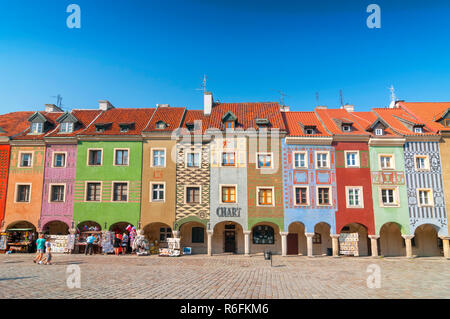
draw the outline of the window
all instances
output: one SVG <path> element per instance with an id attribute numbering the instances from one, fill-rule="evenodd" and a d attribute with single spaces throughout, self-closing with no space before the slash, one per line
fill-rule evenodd
<path id="1" fill-rule="evenodd" d="M 73 127 L 74 127 L 73 123 L 67 122 L 63 123 L 61 123 L 61 124 L 59 132 L 62 133 L 69 133 L 73 132 Z"/>
<path id="2" fill-rule="evenodd" d="M 307 152 L 294 152 L 294 168 L 308 168 L 307 161 Z"/>
<path id="3" fill-rule="evenodd" d="M 222 166 L 235 166 L 235 153 L 233 152 L 226 152 L 222 153 Z"/>
<path id="4" fill-rule="evenodd" d="M 39 134 L 43 132 L 43 123 L 32 123 L 31 126 L 31 133 L 35 134 Z"/>
<path id="5" fill-rule="evenodd" d="M 89 165 L 92 166 L 102 165 L 102 150 L 89 150 Z"/>
<path id="6" fill-rule="evenodd" d="M 65 160 L 66 154 L 64 153 L 54 153 L 53 167 L 58 168 L 65 167 Z"/>
<path id="7" fill-rule="evenodd" d="M 448 127 L 449 125 L 450 127 L 450 119 L 445 119 L 444 121 L 444 125 Z"/>
<path id="8" fill-rule="evenodd" d="M 160 227 L 160 242 L 166 242 L 167 240 L 167 238 L 171 238 L 172 236 L 172 231 L 170 227 Z"/>
<path id="9" fill-rule="evenodd" d="M 160 150 L 153 150 L 152 153 L 153 160 L 152 161 L 153 167 L 165 167 L 165 150 L 158 149 Z"/>
<path id="10" fill-rule="evenodd" d="M 258 124 L 257 126 L 259 131 L 265 132 L 265 130 L 266 132 L 268 128 L 267 124 Z"/>
<path id="11" fill-rule="evenodd" d="M 159 129 L 165 129 L 167 126 L 165 122 L 161 121 L 160 121 L 156 123 L 156 128 Z"/>
<path id="12" fill-rule="evenodd" d="M 320 244 L 322 243 L 321 238 L 321 234 L 316 232 L 315 231 L 313 238 L 312 236 L 312 240 L 313 244 Z"/>
<path id="13" fill-rule="evenodd" d="M 192 227 L 192 243 L 204 243 L 204 228 L 202 227 Z"/>
<path id="14" fill-rule="evenodd" d="M 258 154 L 257 157 L 257 168 L 271 168 L 272 164 L 272 154 Z"/>
<path id="15" fill-rule="evenodd" d="M 294 187 L 295 201 L 295 205 L 308 205 L 309 203 L 309 195 L 308 188 L 306 187 Z"/>
<path id="16" fill-rule="evenodd" d="M 31 189 L 31 185 L 17 185 L 16 196 L 16 202 L 30 202 Z"/>
<path id="17" fill-rule="evenodd" d="M 328 152 L 316 152 L 316 168 L 329 168 L 328 156 Z"/>
<path id="18" fill-rule="evenodd" d="M 117 201 L 126 202 L 128 198 L 128 183 L 124 182 L 126 183 L 113 183 L 113 201 Z"/>
<path id="19" fill-rule="evenodd" d="M 311 128 L 307 128 L 306 130 L 305 128 L 305 134 L 307 135 L 311 135 L 315 134 L 315 129 Z"/>
<path id="20" fill-rule="evenodd" d="M 414 133 L 423 133 L 423 131 L 422 127 L 414 127 Z"/>
<path id="21" fill-rule="evenodd" d="M 362 188 L 363 187 L 346 187 L 347 207 L 348 208 L 363 208 Z"/>
<path id="22" fill-rule="evenodd" d="M 129 151 L 125 149 L 121 149 L 119 150 L 115 150 L 115 163 L 113 164 L 120 166 L 127 166 L 129 163 Z"/>
<path id="23" fill-rule="evenodd" d="M 196 152 L 188 152 L 186 155 L 187 158 L 186 162 L 186 166 L 189 167 L 200 167 L 200 153 Z"/>
<path id="24" fill-rule="evenodd" d="M 342 131 L 345 132 L 351 132 L 352 128 L 351 125 L 343 125 L 342 127 Z"/>
<path id="25" fill-rule="evenodd" d="M 103 126 L 96 126 L 96 132 L 101 132 L 99 133 L 105 132 L 105 127 Z"/>
<path id="26" fill-rule="evenodd" d="M 165 185 L 160 183 L 151 183 L 151 201 L 164 201 L 165 199 Z"/>
<path id="27" fill-rule="evenodd" d="M 225 122 L 225 128 L 228 129 L 233 129 L 235 126 L 235 122 L 233 121 L 229 121 Z"/>
<path id="28" fill-rule="evenodd" d="M 200 187 L 186 187 L 186 203 L 189 203 L 196 204 L 200 203 Z"/>
<path id="29" fill-rule="evenodd" d="M 63 185 L 51 185 L 50 188 L 50 201 L 53 202 L 64 202 L 65 198 L 64 199 L 65 190 L 65 186 Z"/>
<path id="30" fill-rule="evenodd" d="M 331 205 L 331 201 L 330 196 L 331 191 L 330 187 L 319 187 L 317 188 L 317 192 L 318 200 L 317 198 L 318 205 Z"/>
<path id="31" fill-rule="evenodd" d="M 351 152 L 345 151 L 345 155 L 346 167 L 359 167 L 359 152 L 357 151 L 349 151 Z"/>
<path id="32" fill-rule="evenodd" d="M 100 195 L 101 189 L 101 183 L 93 182 L 95 183 L 87 183 L 86 200 L 87 201 L 100 201 L 101 197 L 101 193 Z"/>
<path id="33" fill-rule="evenodd" d="M 429 206 L 433 206 L 433 201 L 432 190 L 430 189 L 419 189 L 417 190 L 418 200 L 418 206 L 420 207 Z"/>
<path id="34" fill-rule="evenodd" d="M 274 229 L 270 226 L 264 225 L 254 226 L 252 233 L 253 235 L 253 244 L 262 244 L 262 245 L 266 244 L 273 245 L 274 243 Z"/>
<path id="35" fill-rule="evenodd" d="M 221 190 L 222 196 L 222 203 L 236 203 L 236 186 L 222 186 L 222 192 Z"/>
<path id="36" fill-rule="evenodd" d="M 32 153 L 20 153 L 20 164 L 19 162 L 20 167 L 32 167 Z"/>
<path id="37" fill-rule="evenodd" d="M 382 206 L 394 206 L 398 205 L 397 200 L 397 192 L 396 188 L 382 188 L 381 191 L 381 200 Z"/>
<path id="38" fill-rule="evenodd" d="M 429 162 L 429 157 L 426 155 L 416 155 L 415 158 L 415 169 L 418 171 L 426 171 L 430 169 Z"/>
<path id="39" fill-rule="evenodd" d="M 258 195 L 258 205 L 265 206 L 272 206 L 273 204 L 273 188 L 259 188 L 257 189 Z"/>
<path id="40" fill-rule="evenodd" d="M 379 157 L 380 163 L 380 167 L 382 170 L 385 169 L 393 169 L 394 167 L 393 156 L 391 155 L 380 155 Z"/>
<path id="41" fill-rule="evenodd" d="M 375 135 L 380 136 L 382 136 L 384 134 L 384 130 L 380 128 L 376 128 L 378 129 L 375 129 Z"/>

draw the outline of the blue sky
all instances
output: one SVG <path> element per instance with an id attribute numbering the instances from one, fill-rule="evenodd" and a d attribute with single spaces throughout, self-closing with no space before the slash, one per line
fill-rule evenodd
<path id="1" fill-rule="evenodd" d="M 367 110 L 372 107 L 385 107 L 389 102 L 389 85 L 395 85 L 398 98 L 413 101 L 450 101 L 450 5 L 448 1 L 342 1 L 196 0 L 165 1 L 139 0 L 66 0 L 14 1 L 0 0 L 0 112 L 43 109 L 44 104 L 57 101 L 52 96 L 62 94 L 65 109 L 97 107 L 97 100 L 108 99 L 117 107 L 151 107 L 158 103 L 201 109 L 203 101 L 199 88 L 204 73 L 208 76 L 207 88 L 212 91 L 215 99 L 225 102 L 279 101 L 278 89 L 286 93 L 285 102 L 295 110 L 312 110 L 316 103 L 315 93 L 319 93 L 320 104 L 336 107 L 340 106 L 339 89 L 343 90 L 344 102 L 354 104 L 357 110 Z M 71 2 L 81 6 L 81 29 L 68 29 L 66 8 Z M 366 8 L 372 2 L 381 6 L 381 29 L 368 29 Z"/>

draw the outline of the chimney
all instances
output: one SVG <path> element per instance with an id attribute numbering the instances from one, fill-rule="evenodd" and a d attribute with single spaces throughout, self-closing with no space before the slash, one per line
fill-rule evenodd
<path id="1" fill-rule="evenodd" d="M 342 108 L 346 110 L 348 112 L 354 112 L 354 105 L 346 104 L 347 105 L 343 105 Z"/>
<path id="2" fill-rule="evenodd" d="M 320 105 L 316 106 L 316 109 L 327 109 L 327 106 L 325 105 Z"/>
<path id="3" fill-rule="evenodd" d="M 204 115 L 210 115 L 211 113 L 212 108 L 213 104 L 213 97 L 211 92 L 206 92 L 205 90 L 204 95 Z"/>
<path id="4" fill-rule="evenodd" d="M 157 107 L 161 108 L 166 107 L 170 107 L 170 105 L 168 104 L 156 104 Z"/>
<path id="5" fill-rule="evenodd" d="M 290 111 L 290 107 L 286 105 L 281 105 L 280 107 L 280 111 L 283 112 L 288 112 Z"/>
<path id="6" fill-rule="evenodd" d="M 63 112 L 62 109 L 61 109 L 54 104 L 45 104 L 45 112 Z"/>
<path id="7" fill-rule="evenodd" d="M 106 111 L 112 108 L 114 108 L 114 106 L 107 100 L 100 100 L 99 103 L 99 109 L 103 111 Z"/>

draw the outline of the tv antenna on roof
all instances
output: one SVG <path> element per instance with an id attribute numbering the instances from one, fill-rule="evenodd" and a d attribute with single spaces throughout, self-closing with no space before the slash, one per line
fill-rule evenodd
<path id="1" fill-rule="evenodd" d="M 63 97 L 59 94 L 56 96 L 52 96 L 52 97 L 57 99 L 56 105 L 57 107 L 61 107 L 62 105 L 62 101 Z"/>
<path id="2" fill-rule="evenodd" d="M 344 105 L 343 100 L 343 92 L 341 88 L 340 93 L 340 97 L 341 107 Z"/>
<path id="3" fill-rule="evenodd" d="M 319 100 L 319 93 L 317 92 L 315 93 L 317 106 L 319 106 L 320 105 Z"/>
<path id="4" fill-rule="evenodd" d="M 288 97 L 289 96 L 280 90 L 276 90 L 272 89 L 274 91 L 278 92 L 280 95 L 280 105 L 283 106 L 284 106 L 284 100 L 283 102 L 284 97 Z"/>
<path id="5" fill-rule="evenodd" d="M 208 76 L 204 75 L 201 86 L 201 88 L 200 88 L 195 89 L 201 91 L 206 92 L 206 89 L 207 77 Z"/>
<path id="6" fill-rule="evenodd" d="M 393 85 L 391 85 L 391 87 L 389 89 L 391 93 L 391 101 L 389 107 L 390 108 L 394 108 L 395 106 L 395 105 L 397 98 L 395 93 L 395 89 Z"/>

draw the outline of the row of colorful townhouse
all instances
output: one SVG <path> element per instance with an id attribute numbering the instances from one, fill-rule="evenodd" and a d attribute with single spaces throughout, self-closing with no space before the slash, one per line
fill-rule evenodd
<path id="1" fill-rule="evenodd" d="M 338 109 L 319 107 L 309 112 L 294 112 L 276 103 L 214 103 L 211 92 L 205 92 L 203 111 L 159 105 L 155 108 L 115 108 L 107 101 L 100 101 L 98 109 L 63 111 L 53 105 L 47 105 L 44 112 L 15 112 L 0 116 L 0 221 L 2 231 L 28 229 L 62 235 L 86 227 L 123 232 L 129 224 L 141 229 L 150 240 L 164 241 L 170 237 L 179 237 L 182 246 L 191 247 L 194 253 L 233 253 L 252 254 L 270 251 L 284 255 L 338 255 L 346 252 L 361 256 L 449 256 L 449 227 L 447 222 L 450 200 L 450 161 L 445 160 L 450 153 L 450 103 L 407 103 L 399 101 L 393 107 L 373 109 L 369 112 L 355 112 L 349 104 Z"/>

